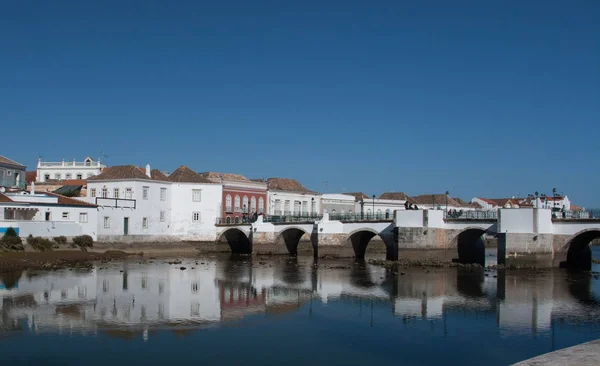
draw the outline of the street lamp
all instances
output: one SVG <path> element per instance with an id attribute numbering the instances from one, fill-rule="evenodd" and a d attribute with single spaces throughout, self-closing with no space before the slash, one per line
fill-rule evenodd
<path id="1" fill-rule="evenodd" d="M 373 212 L 373 217 L 375 217 L 375 208 L 374 206 L 375 196 L 373 193 L 372 197 L 373 201 L 373 210 L 372 214 Z"/>
<path id="2" fill-rule="evenodd" d="M 364 198 L 361 198 L 360 204 L 361 208 L 361 219 L 364 219 Z"/>
<path id="3" fill-rule="evenodd" d="M 553 188 L 552 193 L 553 191 L 553 211 L 556 211 L 556 199 L 557 195 L 556 191 L 557 192 L 556 188 Z"/>
<path id="4" fill-rule="evenodd" d="M 315 200 L 313 196 L 311 199 L 311 216 L 315 217 L 315 209 L 314 202 Z"/>
<path id="5" fill-rule="evenodd" d="M 436 205 L 435 198 L 435 194 L 432 194 L 432 209 L 435 209 L 435 203 Z"/>
<path id="6" fill-rule="evenodd" d="M 446 213 L 448 210 L 448 199 L 449 191 L 446 191 L 445 193 L 446 209 Z"/>

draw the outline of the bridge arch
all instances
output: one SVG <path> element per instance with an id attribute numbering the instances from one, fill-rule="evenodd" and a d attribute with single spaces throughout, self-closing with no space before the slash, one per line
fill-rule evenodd
<path id="1" fill-rule="evenodd" d="M 591 242 L 595 239 L 600 238 L 600 229 L 587 229 L 579 232 L 572 236 L 563 247 L 558 251 L 562 252 L 566 251 L 566 261 L 560 263 L 560 266 L 566 268 L 577 269 L 589 271 L 592 265 L 592 259 Z"/>
<path id="2" fill-rule="evenodd" d="M 237 228 L 229 228 L 220 234 L 217 239 L 217 243 L 222 243 L 226 242 L 229 246 L 233 254 L 251 254 L 252 250 L 251 240 L 243 231 Z"/>
<path id="3" fill-rule="evenodd" d="M 383 241 L 386 247 L 386 260 L 397 260 L 397 242 L 394 246 L 394 239 L 392 233 L 388 233 L 380 232 L 372 228 L 364 227 L 355 230 L 349 233 L 346 240 L 353 248 L 356 259 L 364 259 L 367 247 L 370 242 L 375 236 L 379 236 Z"/>
<path id="4" fill-rule="evenodd" d="M 301 238 L 306 234 L 312 235 L 312 233 L 301 227 L 297 226 L 292 226 L 286 228 L 278 234 L 275 240 L 275 244 L 278 245 L 285 244 L 289 254 L 292 256 L 297 256 L 297 251 L 299 243 Z M 313 242 L 313 252 L 315 252 L 315 243 Z M 311 241 L 313 241 L 312 236 Z"/>
<path id="5" fill-rule="evenodd" d="M 457 252 L 457 258 L 451 259 L 456 262 L 466 264 L 470 263 L 479 264 L 485 267 L 485 243 L 483 239 L 483 236 L 488 230 L 478 227 L 468 227 L 464 229 L 450 241 L 450 249 L 456 248 Z"/>

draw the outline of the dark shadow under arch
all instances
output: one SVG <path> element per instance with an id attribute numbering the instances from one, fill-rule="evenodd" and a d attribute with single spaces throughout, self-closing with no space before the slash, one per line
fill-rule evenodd
<path id="1" fill-rule="evenodd" d="M 227 242 L 233 254 L 252 254 L 252 247 L 250 238 L 247 237 L 245 233 L 240 230 L 236 228 L 231 228 L 222 233 L 219 238 L 219 242 Z"/>
<path id="2" fill-rule="evenodd" d="M 313 255 L 316 257 L 318 253 L 317 244 L 317 235 L 315 230 L 311 233 L 297 227 L 290 227 L 281 232 L 278 236 L 276 240 L 276 244 L 284 243 L 288 251 L 291 256 L 297 256 L 298 252 L 298 247 L 300 240 L 305 234 L 309 234 L 311 237 L 311 242 L 313 251 Z"/>
<path id="3" fill-rule="evenodd" d="M 482 236 L 487 232 L 483 229 L 477 228 L 468 228 L 459 234 L 452 243 L 456 242 L 458 257 L 452 260 L 455 262 L 466 264 L 479 264 L 484 267 L 485 263 L 485 244 Z"/>
<path id="4" fill-rule="evenodd" d="M 354 250 L 355 258 L 360 259 L 364 259 L 367 247 L 371 240 L 373 238 L 378 235 L 381 237 L 386 247 L 386 259 L 394 261 L 398 259 L 397 250 L 397 239 L 394 245 L 394 234 L 387 235 L 378 233 L 371 229 L 360 229 L 349 234 L 348 239 L 347 239 L 351 244 Z"/>
<path id="5" fill-rule="evenodd" d="M 560 268 L 566 268 L 580 270 L 590 271 L 592 266 L 592 259 L 591 242 L 595 239 L 600 237 L 600 230 L 586 230 L 575 235 L 572 239 L 568 241 L 566 245 L 568 248 L 566 261 L 560 263 Z"/>

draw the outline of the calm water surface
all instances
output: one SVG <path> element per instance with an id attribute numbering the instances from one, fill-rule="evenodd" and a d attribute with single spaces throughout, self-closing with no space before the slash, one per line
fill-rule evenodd
<path id="1" fill-rule="evenodd" d="M 468 271 L 453 269 L 399 269 L 402 274 L 350 260 L 322 261 L 314 269 L 312 258 L 235 259 L 214 256 L 171 265 L 161 259 L 104 264 L 99 263 L 90 270 L 31 271 L 0 276 L 0 364 L 71 365 L 195 364 L 234 365 L 240 364 L 265 365 L 335 364 L 360 365 L 371 363 L 410 365 L 456 364 L 461 365 L 506 365 L 543 353 L 600 338 L 600 281 L 588 275 L 569 274 L 561 270 L 534 272 Z M 594 248 L 594 256 L 600 259 L 600 248 Z"/>

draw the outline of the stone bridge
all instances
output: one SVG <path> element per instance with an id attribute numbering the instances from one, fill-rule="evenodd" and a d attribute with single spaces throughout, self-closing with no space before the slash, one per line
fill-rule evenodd
<path id="1" fill-rule="evenodd" d="M 397 260 L 402 258 L 435 260 L 485 264 L 485 239 L 496 239 L 489 242 L 497 242 L 497 264 L 530 264 L 542 267 L 566 266 L 587 269 L 591 268 L 591 241 L 600 237 L 600 219 L 593 216 L 582 218 L 553 218 L 550 209 L 521 209 L 504 209 L 479 215 L 460 217 L 447 217 L 442 210 L 397 210 L 391 220 L 330 220 L 327 214 L 313 221 L 277 223 L 264 221 L 261 215 L 253 224 L 218 225 L 217 243 L 227 243 L 234 253 L 273 253 L 297 255 L 299 242 L 303 241 L 310 242 L 314 258 L 331 254 L 364 258 L 367 247 L 375 237 L 385 245 L 386 259 Z"/>
<path id="2" fill-rule="evenodd" d="M 277 223 L 273 222 L 265 222 L 262 216 L 259 216 L 257 221 L 251 224 L 223 225 L 218 225 L 217 243 L 227 243 L 234 253 L 268 253 L 297 255 L 300 241 L 310 241 L 314 257 L 329 255 L 352 256 L 359 258 L 364 258 L 368 243 L 376 236 L 384 243 L 387 260 L 398 260 L 398 242 L 395 236 L 395 226 L 392 219 L 352 221 L 338 220 L 330 220 L 327 213 L 322 218 L 296 222 Z"/>

